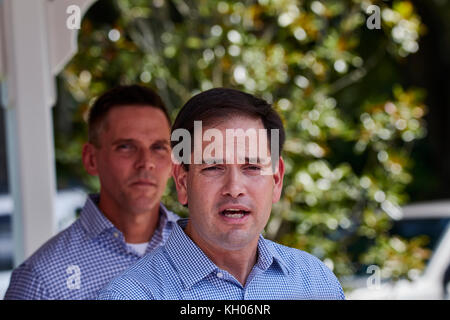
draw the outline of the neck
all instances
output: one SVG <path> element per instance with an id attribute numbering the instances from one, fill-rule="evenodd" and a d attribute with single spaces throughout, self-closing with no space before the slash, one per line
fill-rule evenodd
<path id="1" fill-rule="evenodd" d="M 142 243 L 147 242 L 151 239 L 159 221 L 159 204 L 150 210 L 143 212 L 133 212 L 126 209 L 128 208 L 117 207 L 112 203 L 105 200 L 100 196 L 100 200 L 98 206 L 102 213 L 113 223 L 116 228 L 122 232 L 127 243 Z"/>
<path id="2" fill-rule="evenodd" d="M 206 241 L 193 232 L 191 225 L 188 222 L 185 232 L 205 254 L 210 259 L 220 268 L 227 271 L 231 274 L 244 286 L 251 271 L 257 260 L 257 247 L 259 236 L 247 246 L 237 249 L 227 249 L 220 246 L 217 246 L 212 243 Z"/>

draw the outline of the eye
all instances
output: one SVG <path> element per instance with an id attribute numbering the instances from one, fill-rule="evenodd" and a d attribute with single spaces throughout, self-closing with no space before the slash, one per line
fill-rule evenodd
<path id="1" fill-rule="evenodd" d="M 247 170 L 253 171 L 257 171 L 261 170 L 261 167 L 256 165 L 249 165 L 244 168 Z"/>
<path id="2" fill-rule="evenodd" d="M 217 171 L 222 169 L 216 166 L 210 166 L 212 167 L 207 167 L 202 169 L 202 171 Z"/>
<path id="3" fill-rule="evenodd" d="M 251 164 L 244 166 L 243 171 L 245 174 L 254 176 L 256 175 L 260 175 L 262 170 L 262 166 L 258 165 L 249 165 Z"/>
<path id="4" fill-rule="evenodd" d="M 134 147 L 134 145 L 127 143 L 123 143 L 125 144 L 119 144 L 117 147 L 118 150 L 124 150 L 122 151 L 132 150 Z"/>
<path id="5" fill-rule="evenodd" d="M 224 172 L 224 168 L 221 166 L 215 165 L 211 165 L 213 166 L 208 166 L 201 169 L 200 172 L 208 176 L 222 174 L 220 173 Z"/>
<path id="6" fill-rule="evenodd" d="M 154 144 L 156 145 L 152 145 L 152 149 L 155 151 L 169 151 L 169 149 L 168 145 L 164 144 Z"/>

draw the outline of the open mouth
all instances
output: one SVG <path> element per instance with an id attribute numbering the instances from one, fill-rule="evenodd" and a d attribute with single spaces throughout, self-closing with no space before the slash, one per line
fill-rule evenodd
<path id="1" fill-rule="evenodd" d="M 250 212 L 250 211 L 238 209 L 226 209 L 221 211 L 220 210 L 220 214 L 228 218 L 237 219 L 243 218 L 245 216 L 251 213 Z"/>

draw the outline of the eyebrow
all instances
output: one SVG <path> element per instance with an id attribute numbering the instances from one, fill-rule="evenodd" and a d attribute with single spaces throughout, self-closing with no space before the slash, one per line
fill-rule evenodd
<path id="1" fill-rule="evenodd" d="M 163 139 L 159 139 L 152 143 L 153 144 L 157 144 L 170 145 L 170 142 L 167 140 Z"/>
<path id="2" fill-rule="evenodd" d="M 112 143 L 112 145 L 115 145 L 128 142 L 134 142 L 134 139 L 125 139 L 119 138 L 121 139 L 114 140 Z"/>
<path id="3" fill-rule="evenodd" d="M 209 164 L 205 161 L 207 160 L 211 163 L 210 164 L 216 163 L 217 164 L 227 164 L 224 158 L 207 158 L 206 159 L 202 159 L 202 164 Z M 258 157 L 254 158 L 256 157 L 248 158 L 250 157 L 245 157 L 245 162 L 242 164 L 264 164 L 264 163 L 261 158 Z"/>

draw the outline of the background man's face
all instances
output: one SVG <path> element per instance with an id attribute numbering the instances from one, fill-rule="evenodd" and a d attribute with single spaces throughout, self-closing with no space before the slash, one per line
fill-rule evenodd
<path id="1" fill-rule="evenodd" d="M 272 204 L 280 199 L 284 170 L 283 161 L 280 157 L 279 165 L 281 169 L 274 175 L 262 175 L 261 171 L 271 165 L 253 164 L 247 162 L 243 164 L 237 164 L 236 151 L 233 163 L 228 165 L 225 159 L 229 148 L 235 147 L 224 141 L 223 164 L 190 164 L 187 172 L 179 166 L 173 171 L 177 186 L 178 196 L 181 203 L 188 203 L 190 218 L 186 231 L 195 241 L 201 239 L 210 245 L 229 250 L 237 250 L 257 241 L 259 235 L 265 226 L 270 215 Z M 221 131 L 223 137 L 226 137 L 226 129 L 265 129 L 261 120 L 245 116 L 235 116 L 213 125 L 213 127 Z M 203 142 L 203 151 L 209 143 Z M 245 145 L 246 155 L 248 154 L 248 144 Z M 212 127 L 206 126 L 204 130 Z M 267 156 L 271 156 L 268 150 Z"/>
<path id="2" fill-rule="evenodd" d="M 170 130 L 168 122 L 163 112 L 156 108 L 129 106 L 125 106 L 113 109 L 109 112 L 99 132 L 99 148 L 91 147 L 95 165 L 89 173 L 99 176 L 101 187 L 101 201 L 108 201 L 116 206 L 136 213 L 147 212 L 159 205 L 160 199 L 165 189 L 167 181 L 170 176 L 171 165 L 170 148 Z"/>

